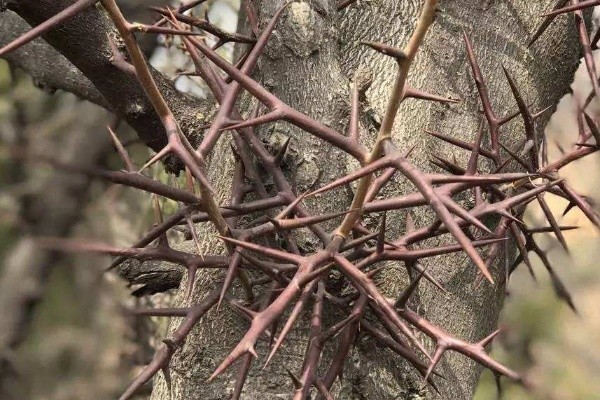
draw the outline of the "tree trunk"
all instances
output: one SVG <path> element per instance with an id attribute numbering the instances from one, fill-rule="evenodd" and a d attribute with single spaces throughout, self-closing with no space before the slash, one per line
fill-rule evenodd
<path id="1" fill-rule="evenodd" d="M 554 1 L 503 0 L 442 0 L 434 23 L 408 77 L 411 87 L 462 100 L 459 104 L 447 105 L 410 99 L 401 106 L 393 138 L 400 149 L 416 148 L 410 157 L 421 169 L 433 170 L 428 161 L 433 154 L 465 164 L 468 154 L 423 133 L 427 129 L 471 142 L 482 120 L 476 88 L 466 59 L 463 29 L 470 38 L 491 94 L 494 109 L 500 117 L 515 112 L 516 106 L 501 68 L 507 66 L 528 102 L 537 110 L 552 105 L 565 92 L 576 63 L 579 50 L 570 18 L 560 18 L 531 49 L 525 45 L 541 20 L 538 16 L 553 6 Z M 349 106 L 349 83 L 358 68 L 368 68 L 375 78 L 364 103 L 361 136 L 366 143 L 374 140 L 374 126 L 383 114 L 395 73 L 394 61 L 361 45 L 359 41 L 373 41 L 403 46 L 411 33 L 422 2 L 417 0 L 360 0 L 339 13 L 334 0 L 314 0 L 290 3 L 259 65 L 261 82 L 289 105 L 340 131 L 347 129 Z M 439 394 L 429 388 L 422 390 L 422 378 L 398 356 L 382 348 L 369 337 L 360 335 L 345 366 L 343 380 L 335 383 L 331 391 L 336 399 L 469 399 L 473 395 L 481 369 L 466 357 L 453 353 L 446 355 L 437 370 L 448 379 L 437 381 Z M 473 342 L 483 338 L 495 329 L 505 292 L 502 284 L 478 283 L 476 270 L 463 255 L 454 255 L 428 260 L 429 270 L 449 292 L 444 294 L 427 283 L 422 284 L 412 306 L 428 319 L 460 338 Z M 225 399 L 231 395 L 240 361 L 211 383 L 207 379 L 248 328 L 247 322 L 227 306 L 206 315 L 171 362 L 172 388 L 168 389 L 162 376 L 156 377 L 152 400 Z M 275 145 L 287 136 L 292 137 L 288 165 L 297 169 L 299 193 L 324 184 L 354 169 L 358 166 L 341 152 L 286 123 L 280 122 L 259 130 L 265 140 Z M 288 398 L 294 387 L 286 370 L 300 372 L 308 332 L 295 328 L 290 338 L 268 367 L 262 368 L 268 349 L 263 340 L 256 348 L 260 359 L 254 360 L 242 398 L 267 400 Z M 229 135 L 224 137 L 210 161 L 211 181 L 224 199 L 228 194 L 233 162 L 228 146 Z M 308 201 L 308 206 L 317 213 L 348 209 L 352 196 L 339 190 Z M 386 293 L 395 296 L 406 287 L 407 277 L 403 267 L 394 265 L 380 276 L 379 285 Z M 200 273 L 191 299 L 201 299 L 221 277 L 220 273 Z M 283 1 L 255 1 L 262 28 Z M 387 195 L 412 192 L 411 183 L 398 174 L 384 190 Z M 519 121 L 502 127 L 501 141 L 512 145 L 522 138 Z M 391 237 L 404 228 L 405 214 L 394 212 L 388 216 Z M 432 221 L 431 216 L 424 208 L 411 211 L 418 227 Z M 212 233 L 206 231 L 203 248 L 213 252 L 221 245 Z M 333 348 L 327 348 L 319 368 L 327 368 Z M 326 310 L 330 321 L 338 321 L 333 310 Z M 189 302 L 180 294 L 176 303 L 181 306 Z M 308 251 L 315 244 L 307 240 L 304 245 Z M 181 321 L 175 318 L 170 326 L 175 329 Z M 504 268 L 497 268 L 494 274 L 501 275 Z M 309 316 L 303 316 L 306 327 Z"/>

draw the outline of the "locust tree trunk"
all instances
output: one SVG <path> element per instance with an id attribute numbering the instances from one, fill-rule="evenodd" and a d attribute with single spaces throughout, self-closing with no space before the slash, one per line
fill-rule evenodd
<path id="1" fill-rule="evenodd" d="M 553 0 L 441 0 L 436 19 L 410 73 L 409 86 L 461 100 L 458 104 L 447 105 L 408 98 L 401 107 L 393 138 L 401 149 L 416 148 L 410 158 L 426 171 L 434 169 L 427 161 L 435 154 L 465 165 L 467 154 L 427 135 L 424 130 L 441 132 L 471 142 L 482 119 L 476 88 L 466 58 L 463 31 L 469 35 L 491 94 L 494 109 L 500 117 L 515 112 L 516 106 L 501 68 L 505 66 L 511 71 L 528 103 L 538 110 L 551 105 L 565 92 L 580 52 L 570 18 L 563 17 L 531 48 L 526 47 L 527 41 L 541 21 L 540 14 L 555 5 Z M 373 41 L 402 46 L 412 31 L 421 5 L 419 0 L 360 0 L 342 12 L 337 12 L 335 0 L 313 0 L 292 2 L 279 24 L 259 65 L 257 76 L 264 85 L 288 104 L 340 131 L 347 128 L 349 107 L 349 85 L 354 74 L 360 68 L 369 68 L 374 79 L 364 104 L 361 134 L 366 143 L 371 143 L 376 131 L 374 127 L 383 113 L 395 73 L 394 61 L 361 45 L 359 41 Z M 360 335 L 344 369 L 343 379 L 333 385 L 333 394 L 336 399 L 470 399 L 474 393 L 481 370 L 475 363 L 456 353 L 447 354 L 437 370 L 448 379 L 438 381 L 439 395 L 429 387 L 422 391 L 422 379 L 394 353 L 379 347 L 369 336 Z M 480 340 L 495 329 L 505 293 L 503 284 L 478 283 L 476 270 L 463 255 L 433 258 L 425 263 L 449 292 L 444 294 L 427 283 L 422 284 L 412 306 L 431 321 L 469 342 Z M 195 329 L 171 363 L 173 384 L 170 393 L 161 375 L 156 379 L 152 400 L 225 399 L 231 395 L 239 362 L 211 383 L 207 379 L 248 328 L 247 322 L 224 305 L 219 311 L 212 310 Z M 356 164 L 339 151 L 285 123 L 277 123 L 260 130 L 264 138 L 275 146 L 287 136 L 292 138 L 288 164 L 297 170 L 300 192 L 328 182 L 356 168 Z M 264 340 L 257 348 L 260 358 L 254 361 L 242 398 L 271 400 L 289 398 L 294 386 L 286 371 L 299 372 L 306 345 L 307 331 L 296 329 L 268 368 L 262 368 L 268 351 Z M 225 137 L 210 161 L 211 179 L 223 198 L 227 198 L 233 162 Z M 309 205 L 314 212 L 343 210 L 350 204 L 351 192 L 339 190 L 312 200 Z M 380 286 L 391 295 L 397 295 L 405 286 L 408 278 L 402 265 L 392 265 L 379 279 Z M 220 277 L 211 273 L 199 276 L 192 299 L 201 298 Z M 283 1 L 255 1 L 262 27 Z M 509 145 L 522 138 L 521 125 L 516 122 L 503 127 L 501 141 Z M 398 174 L 384 190 L 386 195 L 412 190 L 408 181 Z M 392 226 L 390 237 L 404 228 L 405 214 L 396 211 L 387 217 Z M 432 219 L 425 210 L 416 209 L 411 212 L 419 227 Z M 218 240 L 207 231 L 203 244 L 207 250 L 218 246 Z M 321 366 L 327 367 L 331 348 L 324 352 Z M 308 238 L 304 244 L 306 252 L 316 245 Z M 504 265 L 497 265 L 496 274 L 502 274 Z M 179 305 L 186 303 L 181 294 L 176 301 Z M 181 321 L 175 319 L 171 323 L 173 330 Z M 336 320 L 333 310 L 329 310 L 330 320 Z"/>

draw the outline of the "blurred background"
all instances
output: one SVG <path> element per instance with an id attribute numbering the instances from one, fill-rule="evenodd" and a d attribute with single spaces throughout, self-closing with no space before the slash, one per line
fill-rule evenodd
<path id="1" fill-rule="evenodd" d="M 130 380 L 152 357 L 152 334 L 157 325 L 128 315 L 125 309 L 155 301 L 127 295 L 135 288 L 103 270 L 109 263 L 106 257 L 65 255 L 52 252 L 32 252 L 31 236 L 57 236 L 67 234 L 122 245 L 133 243 L 154 220 L 150 198 L 132 190 L 59 172 L 35 160 L 35 154 L 56 154 L 62 161 L 119 169 L 121 164 L 114 154 L 105 125 L 114 123 L 106 111 L 66 93 L 46 93 L 29 77 L 0 60 L 0 264 L 0 306 L 5 324 L 0 327 L 0 399 L 73 400 L 88 398 L 103 400 L 117 398 Z M 573 295 L 577 313 L 557 299 L 541 263 L 533 257 L 537 279 L 533 280 L 525 268 L 519 268 L 511 278 L 501 324 L 503 331 L 494 345 L 493 355 L 514 369 L 526 371 L 535 388 L 533 394 L 508 384 L 504 386 L 504 398 L 513 400 L 572 399 L 600 400 L 600 359 L 600 275 L 597 270 L 600 257 L 600 236 L 579 211 L 573 210 L 559 221 L 561 225 L 577 225 L 579 229 L 565 233 L 571 252 L 564 251 L 550 234 L 537 237 Z M 145 45 L 154 66 L 174 77 L 190 68 L 187 59 L 160 46 L 160 40 Z M 600 190 L 600 162 L 594 158 L 563 172 L 567 177 L 577 182 L 577 188 L 587 194 Z M 237 24 L 238 0 L 208 2 L 195 12 L 209 15 L 210 21 L 233 32 Z M 130 20 L 149 22 L 146 8 L 152 1 L 130 0 L 121 2 Z M 120 127 L 132 156 L 141 164 L 148 158 L 149 151 L 136 140 L 134 134 Z M 489 400 L 498 398 L 496 384 L 492 375 L 485 371 L 475 399 Z M 181 75 L 177 80 L 177 88 L 197 96 L 203 96 L 202 83 Z M 531 225 L 540 224 L 539 210 L 530 210 L 527 219 Z M 559 217 L 566 204 L 556 199 L 549 199 Z M 549 146 L 558 146 L 560 140 L 570 140 L 555 132 Z M 170 180 L 157 165 L 152 173 L 164 180 Z"/>

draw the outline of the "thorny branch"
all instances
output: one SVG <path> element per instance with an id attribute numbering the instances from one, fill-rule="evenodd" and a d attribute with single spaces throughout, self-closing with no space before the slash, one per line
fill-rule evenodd
<path id="1" fill-rule="evenodd" d="M 408 361 L 434 390 L 437 366 L 446 351 L 456 351 L 510 380 L 525 384 L 527 378 L 492 359 L 485 349 L 499 332 L 495 331 L 475 344 L 459 339 L 412 310 L 408 302 L 423 277 L 443 291 L 432 272 L 420 266 L 419 260 L 443 254 L 464 251 L 490 284 L 502 284 L 522 260 L 530 268 L 529 251 L 541 257 L 559 297 L 575 308 L 565 286 L 557 277 L 543 250 L 533 240 L 534 233 L 553 232 L 566 248 L 562 231 L 574 228 L 559 225 L 549 210 L 543 194 L 549 192 L 563 197 L 582 210 L 593 223 L 600 226 L 600 220 L 587 201 L 556 175 L 559 169 L 598 150 L 600 134 L 593 120 L 582 110 L 587 126 L 580 133 L 580 142 L 553 164 L 544 164 L 540 142 L 535 134 L 536 119 L 542 114 L 532 112 L 522 99 L 517 83 L 504 71 L 520 112 L 502 117 L 493 110 L 489 92 L 468 36 L 464 34 L 466 52 L 483 110 L 491 147 L 483 147 L 484 128 L 480 129 L 473 144 L 431 131 L 431 135 L 471 152 L 466 168 L 439 157 L 432 161 L 447 174 L 426 173 L 410 162 L 410 152 L 401 152 L 393 141 L 392 130 L 402 99 L 413 96 L 440 102 L 450 100 L 409 88 L 405 82 L 430 26 L 434 23 L 437 0 L 425 0 L 413 34 L 403 50 L 373 42 L 363 43 L 397 61 L 397 74 L 375 143 L 369 151 L 359 141 L 360 94 L 367 88 L 369 79 L 357 74 L 352 92 L 349 131 L 346 136 L 284 103 L 251 76 L 287 4 L 279 9 L 260 32 L 251 1 L 244 2 L 254 35 L 250 37 L 220 31 L 208 22 L 182 14 L 202 1 L 190 1 L 175 9 L 156 9 L 161 19 L 153 26 L 141 27 L 124 19 L 115 0 L 100 1 L 123 39 L 136 77 L 165 129 L 168 141 L 144 167 L 137 171 L 116 135 L 111 133 L 127 171 L 113 172 L 62 164 L 52 159 L 42 160 L 68 171 L 105 179 L 178 201 L 181 209 L 163 221 L 160 211 L 157 225 L 129 249 L 99 243 L 41 238 L 38 243 L 48 248 L 118 255 L 111 268 L 126 258 L 172 261 L 188 269 L 189 297 L 197 269 L 226 269 L 222 284 L 187 309 L 136 310 L 138 314 L 183 317 L 183 322 L 156 352 L 155 357 L 120 398 L 128 399 L 161 369 L 170 386 L 169 362 L 201 317 L 224 301 L 250 322 L 250 328 L 209 378 L 214 380 L 237 360 L 242 359 L 232 399 L 240 398 L 252 360 L 259 357 L 255 349 L 258 340 L 268 340 L 271 348 L 267 363 L 274 357 L 303 310 L 312 302 L 310 336 L 300 374 L 288 370 L 295 387 L 294 399 L 307 399 L 314 387 L 321 398 L 331 399 L 330 391 L 360 330 Z M 134 32 L 141 30 L 178 36 L 219 106 L 211 124 L 196 149 L 188 141 L 138 47 Z M 279 120 L 287 121 L 360 161 L 360 168 L 308 194 L 297 195 L 295 182 L 284 175 L 281 166 L 289 141 L 273 156 L 256 135 L 256 127 Z M 236 167 L 229 205 L 219 205 L 205 171 L 205 163 L 224 131 L 231 131 Z M 166 234 L 171 228 L 185 226 L 199 247 L 194 224 L 210 221 L 227 249 L 227 254 L 194 254 L 171 249 Z M 351 207 L 340 214 L 312 215 L 303 199 L 347 184 L 358 180 Z M 575 12 L 587 68 L 594 85 L 593 97 L 599 94 L 590 41 L 579 10 L 597 4 L 591 0 L 563 8 L 567 2 L 560 0 L 532 38 L 531 46 L 558 13 Z M 187 189 L 169 187 L 142 174 L 143 169 L 171 152 L 177 155 L 188 171 Z M 415 277 L 396 300 L 385 297 L 373 280 L 388 261 L 402 261 Z M 217 36 L 220 42 L 233 41 L 251 44 L 251 49 L 237 65 L 230 64 L 206 44 L 203 37 L 192 37 L 193 28 Z M 10 51 L 72 17 L 96 1 L 81 0 L 0 51 Z M 524 120 L 524 137 L 518 149 L 510 149 L 500 141 L 502 127 L 519 114 Z M 396 172 L 402 175 L 416 187 L 414 192 L 381 199 L 374 197 Z M 527 228 L 519 221 L 526 204 L 539 201 L 550 226 L 536 230 Z M 406 210 L 407 230 L 394 239 L 386 238 L 386 212 Z M 305 227 L 320 240 L 323 247 L 312 252 L 301 251 L 292 233 Z M 235 105 L 244 90 L 270 110 L 261 116 L 259 107 L 246 119 Z M 509 237 L 516 243 L 520 255 L 505 271 L 493 270 Z M 411 207 L 428 206 L 437 218 L 431 225 L 416 227 L 410 217 Z M 326 283 L 333 269 L 342 275 L 350 295 L 328 292 Z M 328 328 L 323 317 L 325 304 L 333 305 L 348 316 Z M 364 225 L 363 216 L 378 212 L 384 213 L 378 231 L 372 232 Z M 323 349 L 335 342 L 335 350 L 326 374 L 320 377 Z M 429 240 L 449 233 L 456 243 L 427 248 Z M 452 198 L 466 192 L 474 197 L 474 206 L 466 210 Z M 235 277 L 243 283 L 246 299 L 234 299 L 231 289 Z M 481 157 L 490 160 L 496 171 L 487 175 L 478 171 Z M 414 332 L 428 336 L 436 346 L 431 356 Z M 273 181 L 276 193 L 270 195 L 256 161 Z M 521 174 L 501 172 L 511 160 L 525 169 Z M 323 222 L 343 217 L 341 224 L 330 232 L 324 229 Z M 240 217 L 261 211 L 265 216 L 244 225 Z M 255 289 L 269 283 L 270 289 L 255 299 Z M 492 227 L 481 221 L 486 216 L 498 217 Z M 279 321 L 286 314 L 288 319 L 278 333 Z M 504 277 L 504 281 L 494 283 L 493 273 Z M 355 2 L 339 1 L 340 10 Z M 254 193 L 258 199 L 244 201 L 248 193 Z M 199 196 L 194 192 L 195 183 L 201 187 Z"/>

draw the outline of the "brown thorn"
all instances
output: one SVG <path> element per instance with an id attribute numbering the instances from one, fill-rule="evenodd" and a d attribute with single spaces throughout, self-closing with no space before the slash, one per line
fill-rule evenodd
<path id="1" fill-rule="evenodd" d="M 384 211 L 380 226 L 377 242 L 377 253 L 383 253 L 385 244 L 385 239 L 386 223 L 387 213 L 385 212 Z"/>
<path id="2" fill-rule="evenodd" d="M 577 4 L 574 4 L 548 12 L 541 16 L 548 17 L 554 17 L 561 14 L 581 10 L 595 6 L 600 4 L 600 0 L 586 0 L 588 1 L 583 1 Z"/>
<path id="3" fill-rule="evenodd" d="M 406 59 L 407 55 L 400 49 L 396 48 L 396 47 L 381 43 L 366 41 L 360 41 L 359 43 L 367 46 L 378 52 L 391 57 L 395 59 L 399 62 Z"/>
<path id="4" fill-rule="evenodd" d="M 541 24 L 528 42 L 526 47 L 531 47 L 535 42 L 546 30 L 553 20 L 554 20 L 555 16 L 547 16 Z M 570 0 L 558 0 L 554 7 L 554 11 L 561 8 Z"/>
<path id="5" fill-rule="evenodd" d="M 109 125 L 107 128 L 115 146 L 125 166 L 127 172 L 135 172 L 135 167 L 131 160 L 127 151 L 122 144 L 115 133 Z"/>

